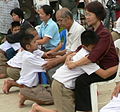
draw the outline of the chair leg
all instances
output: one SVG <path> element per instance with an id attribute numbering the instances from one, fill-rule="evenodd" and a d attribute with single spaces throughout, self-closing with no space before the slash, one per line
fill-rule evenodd
<path id="1" fill-rule="evenodd" d="M 98 112 L 98 105 L 97 92 L 97 84 L 93 83 L 93 85 L 92 83 L 90 87 L 91 91 L 90 89 L 91 93 L 91 97 L 92 111 L 94 112 Z"/>

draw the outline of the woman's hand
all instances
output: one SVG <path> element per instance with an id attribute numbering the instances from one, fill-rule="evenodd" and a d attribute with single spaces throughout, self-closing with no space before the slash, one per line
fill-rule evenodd
<path id="1" fill-rule="evenodd" d="M 113 96 L 117 97 L 120 92 L 120 81 L 116 86 L 112 94 L 112 98 Z"/>

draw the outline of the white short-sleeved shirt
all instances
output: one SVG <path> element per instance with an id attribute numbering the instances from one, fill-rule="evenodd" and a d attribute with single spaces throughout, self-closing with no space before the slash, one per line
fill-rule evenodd
<path id="1" fill-rule="evenodd" d="M 13 43 L 15 44 L 11 44 L 11 47 L 16 51 L 20 49 L 21 47 L 20 43 Z"/>
<path id="2" fill-rule="evenodd" d="M 12 67 L 21 68 L 22 62 L 22 57 L 23 53 L 21 49 L 20 49 L 16 55 L 7 62 L 8 65 Z"/>
<path id="3" fill-rule="evenodd" d="M 120 92 L 117 97 L 115 96 L 114 95 L 111 101 L 110 99 L 110 102 L 103 107 L 101 108 L 99 112 L 120 112 Z"/>
<path id="4" fill-rule="evenodd" d="M 11 45 L 6 41 L 0 45 L 0 49 L 6 52 L 7 49 L 11 48 Z"/>
<path id="5" fill-rule="evenodd" d="M 119 33 L 120 33 L 120 17 L 119 17 L 116 22 L 115 28 L 113 28 L 113 31 L 115 31 Z"/>
<path id="6" fill-rule="evenodd" d="M 46 62 L 43 58 L 42 59 L 40 54 L 39 56 L 37 52 L 34 54 L 30 52 L 23 50 L 22 53 L 23 51 L 22 60 L 22 64 L 20 74 L 20 78 L 16 81 L 18 84 L 22 84 L 27 86 L 28 87 L 38 86 L 37 85 L 39 81 L 38 74 L 38 72 L 45 72 L 45 71 L 42 67 L 42 65 L 46 63 Z"/>
<path id="7" fill-rule="evenodd" d="M 120 50 L 120 39 L 118 39 L 114 41 L 115 47 L 119 48 Z"/>
<path id="8" fill-rule="evenodd" d="M 54 75 L 53 74 L 53 79 L 54 79 L 62 83 L 66 88 L 73 89 L 75 88 L 75 81 L 77 77 L 84 73 L 87 73 L 89 75 L 95 72 L 99 69 L 101 68 L 95 63 L 91 63 L 86 65 L 80 66 L 70 70 L 65 64 L 58 69 L 56 71 Z M 73 55 L 73 61 L 77 61 L 81 59 L 83 57 L 87 55 L 89 53 L 84 49 L 82 48 L 79 52 L 78 51 L 74 57 Z"/>
<path id="9" fill-rule="evenodd" d="M 119 61 L 120 59 L 120 39 L 118 39 L 114 41 L 114 43 L 115 47 L 119 49 L 118 55 L 119 57 Z"/>
<path id="10" fill-rule="evenodd" d="M 9 41 L 5 41 L 4 43 L 0 45 L 0 49 L 4 51 L 5 53 L 6 51 L 6 50 L 10 49 L 12 47 L 15 51 L 21 48 L 21 47 L 20 43 L 16 43 L 12 44 L 7 42 Z"/>
<path id="11" fill-rule="evenodd" d="M 79 46 L 81 45 L 81 34 L 84 30 L 85 31 L 84 27 L 79 24 L 78 22 L 74 21 L 68 33 L 67 32 L 66 43 L 66 47 L 67 51 L 75 51 L 78 47 Z"/>
<path id="12" fill-rule="evenodd" d="M 8 65 L 12 67 L 21 68 L 22 66 L 22 59 L 25 52 L 24 53 L 22 49 L 20 49 L 16 55 L 7 62 Z M 40 50 L 37 50 L 32 53 L 41 57 L 43 56 L 44 52 Z"/>

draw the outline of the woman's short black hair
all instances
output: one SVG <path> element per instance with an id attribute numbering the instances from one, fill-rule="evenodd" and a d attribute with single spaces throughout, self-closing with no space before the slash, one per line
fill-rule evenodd
<path id="1" fill-rule="evenodd" d="M 20 17 L 18 18 L 24 19 L 24 15 L 23 11 L 19 8 L 13 8 L 15 9 L 11 10 L 10 14 L 12 17 L 13 12 L 14 13 Z"/>
<path id="2" fill-rule="evenodd" d="M 53 10 L 51 6 L 47 5 L 43 5 L 42 7 L 41 5 L 41 10 L 42 8 L 46 15 L 48 15 L 50 14 L 50 17 L 54 16 L 53 15 Z"/>
<path id="3" fill-rule="evenodd" d="M 84 31 L 81 35 L 81 41 L 82 45 L 88 46 L 88 45 L 92 44 L 93 45 L 97 44 L 97 43 L 99 39 L 98 35 L 97 34 L 97 33 L 92 30 L 88 30 Z"/>
<path id="4" fill-rule="evenodd" d="M 104 7 L 101 3 L 97 1 L 93 1 L 93 2 L 88 3 L 85 8 L 86 8 L 87 11 L 94 13 L 97 17 L 99 19 L 103 21 L 105 19 L 106 15 L 106 11 Z"/>

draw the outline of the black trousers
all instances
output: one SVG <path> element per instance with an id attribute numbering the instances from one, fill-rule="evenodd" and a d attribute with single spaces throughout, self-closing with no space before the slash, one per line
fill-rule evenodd
<path id="1" fill-rule="evenodd" d="M 111 79 L 115 78 L 116 74 L 115 74 L 110 77 L 106 79 L 104 79 L 94 73 L 90 75 L 89 75 L 85 73 L 85 74 L 80 75 L 76 80 L 75 85 L 75 107 L 76 105 L 75 109 L 79 111 L 91 111 L 92 109 L 91 103 L 90 88 L 90 84 L 96 82 L 111 80 Z"/>

